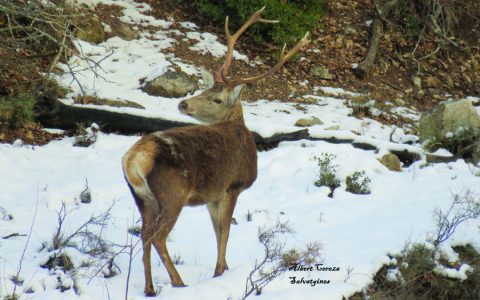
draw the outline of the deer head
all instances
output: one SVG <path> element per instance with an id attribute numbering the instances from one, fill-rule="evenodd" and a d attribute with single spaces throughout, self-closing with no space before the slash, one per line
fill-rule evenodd
<path id="1" fill-rule="evenodd" d="M 309 38 L 309 32 L 289 51 L 285 54 L 286 48 L 285 44 L 282 50 L 280 58 L 276 64 L 271 69 L 264 73 L 256 76 L 232 79 L 227 76 L 232 63 L 234 47 L 237 40 L 240 36 L 248 27 L 257 22 L 266 23 L 279 23 L 275 20 L 269 20 L 263 19 L 260 15 L 266 7 L 263 7 L 251 16 L 234 35 L 231 35 L 229 28 L 229 20 L 228 15 L 225 22 L 225 29 L 227 41 L 227 48 L 226 57 L 223 65 L 212 75 L 203 69 L 202 72 L 202 77 L 208 88 L 202 94 L 180 102 L 178 107 L 181 113 L 188 115 L 207 124 L 211 124 L 222 121 L 234 121 L 244 123 L 241 102 L 242 91 L 247 84 L 252 84 L 271 75 L 282 67 L 285 63 L 310 42 Z"/>

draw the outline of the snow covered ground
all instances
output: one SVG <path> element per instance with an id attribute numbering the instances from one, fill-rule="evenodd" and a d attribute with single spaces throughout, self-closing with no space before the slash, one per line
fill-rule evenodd
<path id="1" fill-rule="evenodd" d="M 325 266 L 339 267 L 339 271 L 287 272 L 265 288 L 258 299 L 340 299 L 364 287 L 383 263 L 388 262 L 387 253 L 398 253 L 407 241 L 423 243 L 430 238 L 434 230 L 432 214 L 435 208 L 448 209 L 454 193 L 461 193 L 469 189 L 480 194 L 479 169 L 460 160 L 454 163 L 427 165 L 420 160 L 399 172 L 391 172 L 377 160 L 388 150 L 400 146 L 389 141 L 393 128 L 368 119 L 362 120 L 349 116 L 351 111 L 341 93 L 334 97 L 306 96 L 318 99 L 316 104 L 302 105 L 305 109 L 299 110 L 287 103 L 262 101 L 244 104 L 247 126 L 265 136 L 299 129 L 293 125 L 298 118 L 317 115 L 325 124 L 312 127 L 310 131 L 314 136 L 332 136 L 367 141 L 378 146 L 380 152 L 359 150 L 347 144 L 305 141 L 281 143 L 277 149 L 259 153 L 259 177 L 250 189 L 241 194 L 234 215 L 238 224 L 232 225 L 227 254 L 230 269 L 222 277 L 212 278 L 216 259 L 215 239 L 206 207 L 185 208 L 169 238 L 168 247 L 171 254 L 183 262 L 177 268 L 188 288 L 172 288 L 167 274 L 157 255 L 153 252 L 153 276 L 159 299 L 239 299 L 244 291 L 245 281 L 256 260 L 263 258 L 263 249 L 257 238 L 258 227 L 272 226 L 278 221 L 288 221 L 296 233 L 280 237 L 287 247 L 304 248 L 308 243 L 316 241 L 322 244 L 322 258 Z M 109 278 L 96 271 L 100 262 L 72 247 L 65 248 L 76 268 L 75 273 L 41 267 L 55 251 L 49 249 L 56 229 L 58 213 L 64 204 L 69 212 L 63 225 L 65 234 L 69 235 L 93 215 L 102 214 L 112 206 L 111 217 L 101 231 L 115 252 L 123 245 L 138 242 L 138 238 L 127 233 L 128 228 L 138 224 L 139 214 L 123 178 L 120 162 L 121 157 L 139 137 L 99 133 L 96 143 L 87 148 L 73 147 L 74 138 L 64 138 L 41 147 L 0 144 L 0 237 L 21 234 L 0 240 L 0 297 L 11 295 L 14 288 L 13 279 L 18 273 L 16 293 L 23 299 L 124 299 L 129 265 L 129 253 L 121 253 L 114 260 L 118 275 Z M 104 80 L 84 70 L 79 77 L 89 93 L 108 98 L 135 101 L 145 106 L 146 110 L 127 108 L 104 108 L 124 112 L 193 122 L 175 110 L 180 99 L 164 99 L 147 95 L 140 90 L 139 78 L 153 78 L 165 72 L 170 64 L 176 63 L 188 72 L 197 73 L 197 68 L 161 51 L 182 40 L 167 38 L 170 22 L 145 16 L 146 5 L 138 6 L 132 1 L 84 0 L 88 2 L 116 3 L 126 7 L 124 20 L 133 23 L 151 23 L 159 28 L 155 34 L 143 33 L 140 39 L 127 42 L 115 37 L 97 46 L 79 42 L 79 47 L 92 58 L 100 58 L 114 49 L 113 54 L 102 62 Z M 323 153 L 336 154 L 337 174 L 343 181 L 332 197 L 328 197 L 329 190 L 312 184 L 319 178 L 316 157 Z M 128 299 L 143 299 L 144 283 L 141 246 L 137 244 L 133 252 Z M 480 247 L 479 221 L 462 224 L 445 246 L 447 252 L 451 245 L 467 243 Z M 356 171 L 365 171 L 372 183 L 370 195 L 355 195 L 345 191 L 345 177 Z M 208 39 L 208 47 L 197 46 L 198 51 L 219 51 L 224 47 L 209 35 L 190 33 L 183 38 Z M 330 284 L 290 284 L 290 276 L 308 279 L 330 280 Z M 395 142 L 416 141 L 414 137 L 397 128 L 392 138 Z M 67 74 L 57 80 L 73 89 L 70 98 L 79 93 L 79 88 Z M 80 194 L 85 188 L 86 179 L 92 196 L 91 204 L 80 203 Z M 408 149 L 422 153 L 421 147 L 414 144 Z M 72 62 L 82 69 L 83 61 Z M 98 232 L 98 227 L 90 226 L 90 230 Z M 253 220 L 246 221 L 250 211 Z M 194 30 L 194 25 L 184 27 Z"/>

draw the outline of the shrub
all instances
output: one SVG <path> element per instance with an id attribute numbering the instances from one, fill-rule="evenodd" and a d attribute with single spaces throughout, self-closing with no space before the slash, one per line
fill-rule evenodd
<path id="1" fill-rule="evenodd" d="M 365 170 L 361 172 L 357 171 L 351 175 L 346 177 L 346 191 L 355 194 L 370 194 L 370 184 L 371 180 L 367 175 L 366 177 Z"/>
<path id="2" fill-rule="evenodd" d="M 455 262 L 453 266 L 445 265 L 448 264 L 447 259 L 441 256 L 439 259 L 434 258 L 435 249 L 421 244 L 414 244 L 405 249 L 399 256 L 395 257 L 396 262 L 392 265 L 384 265 L 375 275 L 373 279 L 373 283 L 366 288 L 364 292 L 358 292 L 347 299 L 352 300 L 368 299 L 377 300 L 386 300 L 409 299 L 427 300 L 434 299 L 479 299 L 480 293 L 478 289 L 479 282 L 480 268 L 479 261 L 480 255 L 476 249 L 470 245 L 461 246 L 457 246 L 453 248 L 459 255 L 459 260 Z M 467 279 L 461 280 L 447 277 L 441 272 L 437 272 L 436 269 L 449 268 L 459 269 L 463 264 L 467 264 L 472 268 L 467 274 Z"/>
<path id="3" fill-rule="evenodd" d="M 293 43 L 305 35 L 306 31 L 312 30 L 318 23 L 324 11 L 324 4 L 326 0 L 299 0 L 295 1 L 275 0 L 245 0 L 241 1 L 235 0 L 193 0 L 193 6 L 203 15 L 211 18 L 219 25 L 223 24 L 226 16 L 230 16 L 231 31 L 242 25 L 251 15 L 255 11 L 264 6 L 268 7 L 263 14 L 264 18 L 281 21 L 279 24 L 254 24 L 251 31 L 256 42 L 272 41 L 279 44 L 288 43 Z M 191 1 L 181 1 L 188 4 Z"/>
<path id="4" fill-rule="evenodd" d="M 35 103 L 35 99 L 31 95 L 21 94 L 13 97 L 0 98 L 0 122 L 4 122 L 8 124 L 11 128 L 17 128 L 27 123 L 30 123 L 34 121 L 35 115 L 34 109 Z"/>
<path id="5" fill-rule="evenodd" d="M 340 180 L 336 176 L 336 169 L 339 165 L 334 164 L 333 161 L 336 156 L 332 154 L 327 153 L 323 153 L 318 157 L 314 158 L 317 159 L 319 168 L 320 168 L 319 173 L 319 178 L 314 184 L 319 187 L 324 186 L 329 187 L 331 191 L 330 197 L 332 196 L 334 189 L 340 185 Z"/>
<path id="6" fill-rule="evenodd" d="M 312 242 L 307 244 L 304 250 L 300 250 L 293 248 L 287 250 L 284 242 L 280 242 L 279 239 L 283 234 L 294 234 L 288 223 L 278 221 L 273 227 L 261 227 L 258 231 L 258 236 L 259 242 L 264 246 L 264 257 L 255 261 L 254 267 L 251 271 L 246 280 L 244 293 L 240 299 L 244 300 L 254 293 L 258 296 L 262 294 L 262 289 L 275 279 L 288 271 L 291 266 L 298 264 L 310 266 L 322 262 L 321 254 L 322 246 L 319 242 Z"/>

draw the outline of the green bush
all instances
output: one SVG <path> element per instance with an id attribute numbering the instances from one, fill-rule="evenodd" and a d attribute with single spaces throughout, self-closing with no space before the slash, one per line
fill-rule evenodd
<path id="1" fill-rule="evenodd" d="M 202 15 L 212 18 L 219 26 L 223 25 L 226 16 L 229 16 L 230 26 L 231 33 L 237 29 L 257 10 L 266 5 L 266 8 L 262 15 L 266 19 L 280 20 L 280 24 L 254 24 L 250 30 L 256 42 L 273 42 L 279 44 L 287 43 L 292 44 L 304 36 L 307 31 L 311 30 L 318 24 L 320 19 L 324 12 L 324 4 L 327 0 L 298 0 L 294 1 L 278 0 L 199 0 L 187 1 L 183 0 L 182 2 L 191 3 Z"/>
<path id="2" fill-rule="evenodd" d="M 334 189 L 340 185 L 340 181 L 336 175 L 336 168 L 339 166 L 333 163 L 336 156 L 332 154 L 326 153 L 322 153 L 319 157 L 315 157 L 318 163 L 319 169 L 319 178 L 314 184 L 318 187 L 325 186 L 330 188 L 331 192 L 329 196 L 332 197 Z"/>
<path id="3" fill-rule="evenodd" d="M 366 177 L 365 171 L 360 172 L 356 171 L 351 175 L 346 177 L 346 191 L 355 194 L 370 194 L 370 184 L 371 180 L 367 175 Z"/>
<path id="4" fill-rule="evenodd" d="M 35 104 L 35 100 L 33 96 L 21 94 L 14 97 L 10 97 L 0 98 L 0 123 L 4 123 L 8 124 L 11 128 L 15 128 L 20 127 L 26 123 L 34 122 L 35 115 L 34 108 Z"/>

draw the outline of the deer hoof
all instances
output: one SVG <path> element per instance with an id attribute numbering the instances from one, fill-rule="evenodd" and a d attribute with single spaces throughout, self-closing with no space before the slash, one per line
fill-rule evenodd
<path id="1" fill-rule="evenodd" d="M 148 297 L 154 297 L 156 296 L 156 292 L 154 291 L 145 291 L 145 296 Z"/>
<path id="2" fill-rule="evenodd" d="M 172 283 L 172 286 L 177 288 L 178 286 L 178 288 L 187 287 L 187 285 L 186 285 L 182 282 L 178 282 L 180 283 Z"/>

